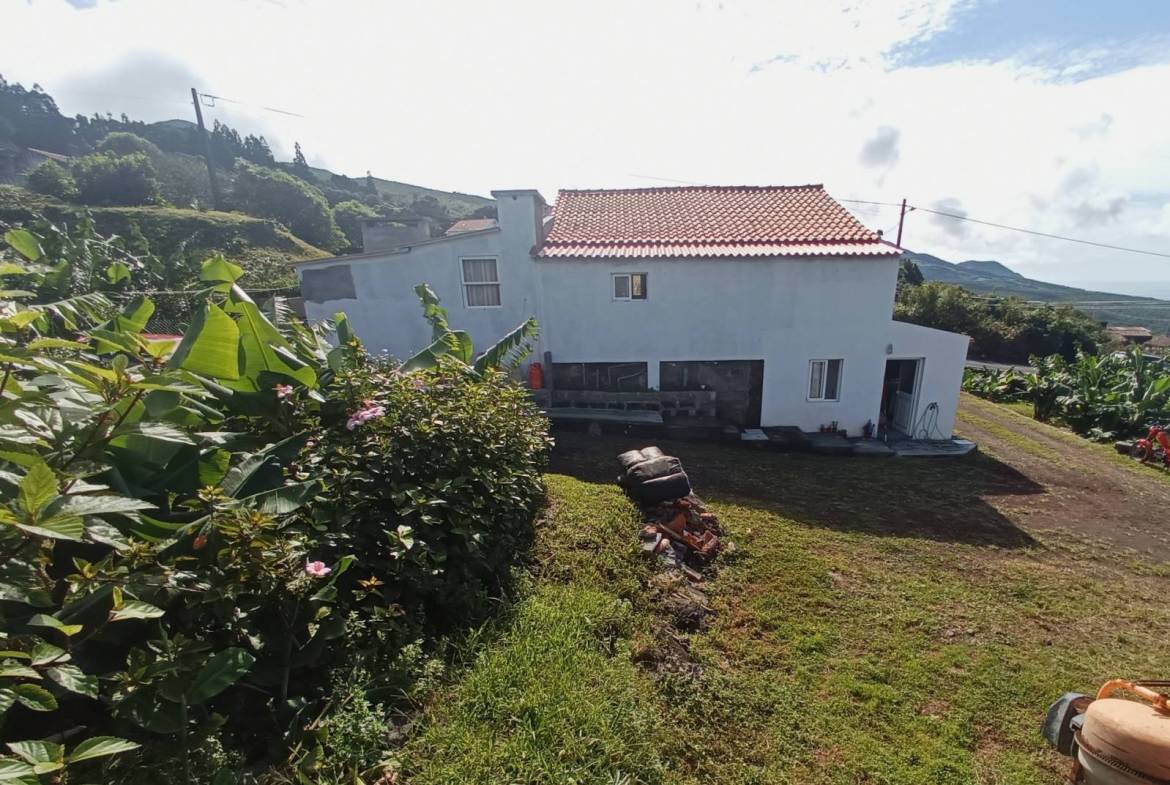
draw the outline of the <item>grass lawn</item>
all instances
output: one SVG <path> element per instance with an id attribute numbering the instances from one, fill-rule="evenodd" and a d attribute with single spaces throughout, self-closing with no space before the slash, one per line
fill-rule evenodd
<path id="1" fill-rule="evenodd" d="M 651 567 L 637 555 L 637 515 L 612 481 L 615 454 L 638 440 L 562 434 L 548 482 L 551 506 L 539 530 L 532 578 L 464 671 L 430 700 L 403 750 L 404 780 L 411 783 L 790 783 L 1055 784 L 1068 761 L 1049 752 L 1037 732 L 1047 704 L 1065 690 L 1091 691 L 1108 677 L 1166 677 L 1170 672 L 1168 585 L 1160 546 L 1122 549 L 1111 531 L 1066 536 L 1059 525 L 1076 481 L 1087 470 L 1170 489 L 1162 479 L 1121 467 L 1097 451 L 1071 456 L 1067 484 L 1034 453 L 1002 438 L 987 451 L 960 459 L 852 459 L 768 453 L 715 445 L 661 444 L 684 461 L 698 492 L 721 518 L 739 549 L 722 559 L 707 588 L 713 613 L 704 629 L 678 632 L 649 582 Z M 971 432 L 995 418 L 965 398 L 962 431 Z M 670 648 L 684 651 L 685 667 L 650 667 Z M 1027 419 L 1007 411 L 1006 429 L 1033 427 Z M 1155 512 L 1138 505 L 1127 514 L 1145 519 Z M 1073 547 L 1087 538 L 1099 547 Z"/>

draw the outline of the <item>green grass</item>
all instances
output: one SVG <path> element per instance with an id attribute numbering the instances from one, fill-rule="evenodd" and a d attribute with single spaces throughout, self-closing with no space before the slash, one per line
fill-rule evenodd
<path id="1" fill-rule="evenodd" d="M 1029 491 L 1000 464 L 982 455 L 956 461 L 847 460 L 781 455 L 707 445 L 663 445 L 681 455 L 701 491 L 739 546 L 708 586 L 715 614 L 708 630 L 687 635 L 694 668 L 663 674 L 642 667 L 637 653 L 661 644 L 666 617 L 645 585 L 649 568 L 636 553 L 637 520 L 631 507 L 606 477 L 614 472 L 613 455 L 628 443 L 607 439 L 572 441 L 556 468 L 572 473 L 549 476 L 551 507 L 537 539 L 535 579 L 501 630 L 463 675 L 431 701 L 406 749 L 409 781 L 431 783 L 788 783 L 804 785 L 1008 783 L 1026 785 L 1055 783 L 1068 762 L 1046 748 L 1037 731 L 1049 702 L 1066 690 L 1090 691 L 1109 677 L 1167 675 L 1170 663 L 1162 632 L 1170 623 L 1164 581 L 1118 563 L 1104 568 L 1064 558 L 1021 534 L 982 497 Z"/>

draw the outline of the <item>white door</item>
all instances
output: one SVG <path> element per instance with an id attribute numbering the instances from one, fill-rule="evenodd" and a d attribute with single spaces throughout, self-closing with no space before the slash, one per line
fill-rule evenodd
<path id="1" fill-rule="evenodd" d="M 913 436 L 909 433 L 913 423 L 913 401 L 914 397 L 912 393 L 907 393 L 899 390 L 896 392 L 895 405 L 894 426 L 895 430 Z"/>
<path id="2" fill-rule="evenodd" d="M 912 437 L 916 436 L 911 432 L 914 426 L 915 404 L 918 388 L 918 381 L 922 360 L 906 360 L 901 362 L 902 367 L 898 387 L 895 394 L 894 423 L 894 429 Z"/>

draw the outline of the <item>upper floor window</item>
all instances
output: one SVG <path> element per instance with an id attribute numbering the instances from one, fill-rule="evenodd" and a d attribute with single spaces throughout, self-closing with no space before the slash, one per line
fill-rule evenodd
<path id="1" fill-rule="evenodd" d="M 618 300 L 647 300 L 647 273 L 620 273 L 613 275 L 613 299 Z"/>
<path id="2" fill-rule="evenodd" d="M 465 293 L 465 302 L 468 307 L 497 307 L 501 305 L 501 295 L 496 258 L 462 258 L 462 277 Z"/>
<path id="3" fill-rule="evenodd" d="M 808 399 L 814 401 L 839 401 L 843 363 L 841 359 L 810 360 L 809 392 Z"/>

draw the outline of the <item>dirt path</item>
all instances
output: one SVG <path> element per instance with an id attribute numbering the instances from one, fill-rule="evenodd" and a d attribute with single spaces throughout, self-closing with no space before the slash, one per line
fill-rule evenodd
<path id="1" fill-rule="evenodd" d="M 1045 489 L 1043 493 L 1028 496 L 990 497 L 985 500 L 1020 526 L 1052 545 L 1072 549 L 1118 549 L 1140 559 L 1160 563 L 1170 562 L 1170 479 L 1159 471 L 1134 464 L 1112 453 L 1112 447 L 1093 444 L 1063 430 L 1037 422 L 1007 408 L 964 394 L 960 403 L 957 433 L 976 442 L 981 450 L 1008 465 Z"/>

